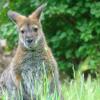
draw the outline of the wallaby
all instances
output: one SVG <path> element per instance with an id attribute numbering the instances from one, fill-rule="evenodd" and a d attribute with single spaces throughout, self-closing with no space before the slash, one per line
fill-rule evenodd
<path id="1" fill-rule="evenodd" d="M 54 57 L 53 56 L 51 51 L 47 44 L 42 28 L 40 20 L 40 16 L 42 11 L 43 11 L 44 5 L 41 5 L 30 15 L 27 17 L 20 14 L 16 12 L 12 11 L 8 11 L 8 15 L 11 20 L 17 25 L 19 32 L 19 38 L 18 47 L 15 55 L 11 62 L 10 66 L 2 73 L 0 81 L 0 85 L 2 89 L 7 89 L 8 92 L 12 94 L 13 94 L 12 92 L 13 90 L 17 90 L 20 88 L 20 84 L 21 84 L 23 91 L 23 95 L 25 100 L 31 100 L 30 97 L 30 96 L 35 99 L 36 99 L 36 95 L 39 96 L 39 91 L 41 94 L 44 90 L 43 89 L 44 85 L 43 85 L 45 80 L 47 80 L 44 78 L 45 74 L 47 79 L 50 83 L 49 89 L 50 89 L 49 93 L 52 95 L 53 92 L 54 94 L 55 88 L 60 98 L 60 100 L 62 100 L 61 94 L 61 90 L 58 71 L 57 64 Z M 36 94 L 34 89 L 37 84 L 37 88 L 38 93 Z M 15 99 L 13 100 L 17 100 L 19 99 Z M 16 92 L 15 95 L 17 95 Z"/>

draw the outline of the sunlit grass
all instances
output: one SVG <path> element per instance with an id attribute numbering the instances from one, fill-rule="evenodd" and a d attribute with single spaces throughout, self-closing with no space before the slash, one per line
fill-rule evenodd
<path id="1" fill-rule="evenodd" d="M 64 97 L 64 100 L 100 100 L 100 80 L 96 79 L 98 80 L 93 79 L 95 80 L 91 80 L 91 78 L 88 78 L 88 79 L 86 82 L 82 76 L 80 80 L 72 80 L 71 82 L 65 83 L 62 84 L 62 93 Z M 48 93 L 48 88 L 47 88 L 44 93 L 44 96 L 41 92 L 40 98 L 37 97 L 37 100 L 55 100 L 60 100 L 59 97 L 56 97 L 56 99 L 55 99 L 56 91 L 55 92 L 51 97 Z M 2 100 L 7 100 L 7 94 L 6 92 L 2 98 Z M 23 100 L 23 97 L 19 97 L 19 99 L 17 100 Z M 33 100 L 33 98 L 29 99 L 32 100 Z M 46 85 L 48 84 L 47 82 Z M 20 96 L 22 96 L 21 94 Z M 14 100 L 13 98 L 12 100 Z"/>
<path id="2" fill-rule="evenodd" d="M 64 98 L 64 100 L 100 100 L 100 79 L 91 79 L 90 75 L 87 79 L 88 80 L 84 80 L 84 77 L 80 75 L 80 79 L 79 77 L 77 78 L 75 78 L 75 74 L 74 77 L 75 79 L 70 81 L 70 82 L 66 80 L 66 81 L 62 83 L 62 94 Z M 34 88 L 31 88 L 33 86 L 31 86 L 30 87 L 30 99 L 28 100 L 34 100 L 32 95 L 33 93 L 34 92 L 36 96 L 36 100 L 60 100 L 60 98 L 56 90 L 56 86 L 55 84 L 54 93 L 52 93 L 52 96 L 49 91 L 50 91 L 50 83 L 47 77 L 45 70 L 45 65 L 43 64 L 44 73 L 43 76 L 43 86 L 41 87 L 38 81 L 35 81 L 35 85 Z M 17 100 L 23 100 L 23 88 L 21 84 L 20 83 L 20 88 L 16 93 L 15 90 L 13 94 L 10 98 L 10 100 L 16 100 L 14 99 L 17 95 Z M 8 95 L 7 91 L 4 91 L 3 89 L 3 95 L 0 99 L 1 100 L 8 100 Z M 29 83 L 30 81 L 30 84 L 32 85 L 32 80 L 34 80 L 31 74 L 28 76 L 30 76 L 28 80 Z M 42 90 L 44 91 L 41 91 Z"/>
<path id="3" fill-rule="evenodd" d="M 74 80 L 70 82 L 70 83 L 66 85 L 67 84 L 63 84 L 63 90 L 62 88 L 65 100 L 100 100 L 100 81 L 98 80 L 93 79 L 95 80 L 91 80 L 91 78 L 88 78 L 88 80 L 86 82 L 82 76 L 80 80 Z"/>

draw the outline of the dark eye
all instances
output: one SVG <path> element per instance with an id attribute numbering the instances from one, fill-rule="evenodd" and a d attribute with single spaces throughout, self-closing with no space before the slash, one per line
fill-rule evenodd
<path id="1" fill-rule="evenodd" d="M 36 26 L 37 27 L 33 27 L 33 31 L 36 32 L 38 31 L 38 27 Z"/>
<path id="2" fill-rule="evenodd" d="M 23 30 L 21 30 L 21 33 L 24 34 L 26 32 Z"/>

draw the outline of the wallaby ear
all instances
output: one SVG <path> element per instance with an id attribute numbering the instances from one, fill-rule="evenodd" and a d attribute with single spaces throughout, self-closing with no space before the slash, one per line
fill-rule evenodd
<path id="1" fill-rule="evenodd" d="M 8 11 L 8 13 L 7 14 L 10 19 L 16 23 L 22 19 L 24 17 L 22 15 L 14 11 L 10 11 L 12 10 Z"/>
<path id="2" fill-rule="evenodd" d="M 39 6 L 30 16 L 31 18 L 35 18 L 39 19 L 40 17 L 42 12 L 46 6 L 46 4 L 43 4 Z"/>

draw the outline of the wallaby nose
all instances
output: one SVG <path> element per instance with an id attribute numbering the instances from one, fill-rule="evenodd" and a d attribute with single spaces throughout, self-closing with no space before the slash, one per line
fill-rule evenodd
<path id="1" fill-rule="evenodd" d="M 32 43 L 33 39 L 28 39 L 26 40 L 28 44 Z"/>

